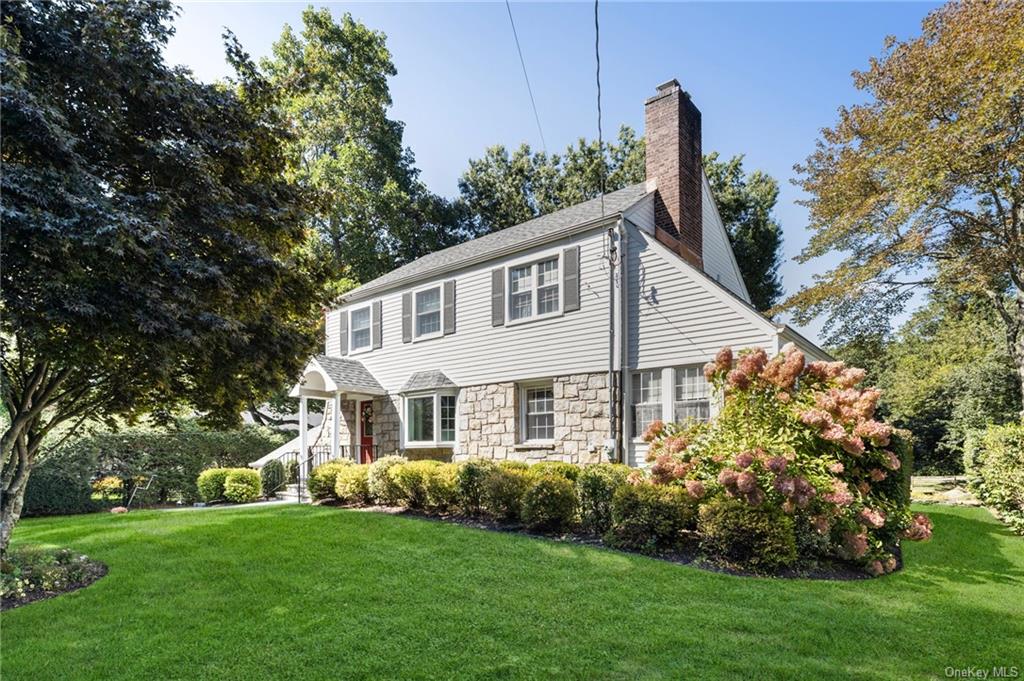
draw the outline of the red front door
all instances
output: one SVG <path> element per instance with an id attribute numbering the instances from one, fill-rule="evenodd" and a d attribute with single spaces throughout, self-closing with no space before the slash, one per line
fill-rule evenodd
<path id="1" fill-rule="evenodd" d="M 360 455 L 359 459 L 361 463 L 367 464 L 373 462 L 373 405 L 372 401 L 364 401 L 359 403 L 360 423 Z"/>

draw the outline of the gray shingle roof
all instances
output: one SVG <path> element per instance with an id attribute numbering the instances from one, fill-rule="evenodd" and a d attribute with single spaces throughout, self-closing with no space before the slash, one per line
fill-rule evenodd
<path id="1" fill-rule="evenodd" d="M 519 246 L 532 245 L 576 226 L 581 225 L 623 212 L 644 197 L 647 192 L 644 182 L 609 193 L 604 196 L 604 213 L 599 197 L 463 243 L 426 255 L 369 282 L 343 296 L 343 300 L 353 300 L 365 297 L 404 282 L 418 279 L 466 264 L 470 261 L 479 261 Z"/>
<path id="2" fill-rule="evenodd" d="M 385 390 L 361 362 L 354 360 L 320 355 L 316 355 L 315 360 L 337 385 L 344 390 L 352 392 L 362 392 L 372 394 L 384 394 Z"/>
<path id="3" fill-rule="evenodd" d="M 450 380 L 444 373 L 438 370 L 431 370 L 427 371 L 415 372 L 409 377 L 406 383 L 402 388 L 400 392 L 409 392 L 419 390 L 424 390 L 444 388 L 454 388 L 458 387 L 455 383 Z"/>

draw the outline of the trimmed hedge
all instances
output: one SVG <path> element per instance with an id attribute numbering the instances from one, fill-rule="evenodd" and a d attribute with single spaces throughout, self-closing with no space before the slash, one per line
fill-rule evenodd
<path id="1" fill-rule="evenodd" d="M 387 475 L 398 490 L 397 501 L 408 508 L 420 509 L 427 505 L 427 493 L 426 482 L 436 468 L 442 465 L 440 461 L 426 459 L 396 464 L 389 469 Z"/>
<path id="2" fill-rule="evenodd" d="M 683 538 L 683 531 L 693 527 L 696 516 L 696 504 L 683 488 L 675 486 L 656 485 L 644 482 L 636 485 L 628 484 L 619 487 L 614 494 L 611 512 L 612 525 L 604 537 L 604 542 L 612 547 L 639 551 L 646 553 L 655 553 L 676 548 Z"/>
<path id="3" fill-rule="evenodd" d="M 572 527 L 575 521 L 578 504 L 575 487 L 572 481 L 558 475 L 543 475 L 535 477 L 523 496 L 521 506 L 522 519 L 525 525 L 532 530 L 557 533 L 565 532 Z"/>
<path id="4" fill-rule="evenodd" d="M 460 464 L 458 472 L 458 487 L 459 497 L 464 510 L 471 514 L 479 513 L 483 507 L 485 482 L 490 473 L 499 467 L 494 461 L 485 459 L 470 459 Z"/>
<path id="5" fill-rule="evenodd" d="M 631 468 L 623 464 L 603 463 L 583 466 L 576 479 L 576 488 L 579 501 L 581 527 L 585 532 L 600 535 L 608 531 L 612 522 L 612 502 L 616 490 L 624 484 Z"/>
<path id="6" fill-rule="evenodd" d="M 556 475 L 574 482 L 576 481 L 581 470 L 580 466 L 568 463 L 551 461 L 544 461 L 532 465 L 530 468 L 533 473 L 537 475 Z"/>
<path id="7" fill-rule="evenodd" d="M 100 510 L 102 505 L 93 500 L 90 479 L 96 467 L 90 468 L 87 461 L 68 459 L 48 460 L 32 469 L 25 491 L 22 512 L 23 517 L 54 515 L 62 515 L 88 513 Z"/>
<path id="8" fill-rule="evenodd" d="M 1016 533 L 1024 534 L 1024 422 L 990 427 L 982 431 L 977 431 L 969 435 L 965 444 L 964 463 L 970 489 L 988 506 L 994 509 Z"/>
<path id="9" fill-rule="evenodd" d="M 394 505 L 398 503 L 402 493 L 389 474 L 390 468 L 409 461 L 405 457 L 394 455 L 388 455 L 369 464 L 368 477 L 368 486 L 371 497 L 378 503 L 384 505 Z"/>
<path id="10" fill-rule="evenodd" d="M 351 504 L 366 504 L 371 501 L 368 483 L 369 464 L 355 464 L 341 468 L 336 474 L 335 495 L 339 501 Z"/>
<path id="11" fill-rule="evenodd" d="M 224 481 L 224 497 L 229 501 L 237 503 L 246 503 L 255 501 L 261 497 L 262 492 L 260 475 L 258 471 L 248 468 L 230 469 Z"/>
<path id="12" fill-rule="evenodd" d="M 225 484 L 227 476 L 232 469 L 224 468 L 212 468 L 201 472 L 198 477 L 196 483 L 200 497 L 207 502 L 217 501 L 225 498 Z"/>
<path id="13" fill-rule="evenodd" d="M 307 488 L 311 497 L 315 502 L 335 497 L 336 479 L 340 471 L 345 468 L 354 465 L 352 461 L 345 459 L 341 459 L 323 463 L 313 468 L 307 481 Z"/>
<path id="14" fill-rule="evenodd" d="M 733 566 L 759 572 L 770 572 L 793 565 L 797 559 L 797 550 L 793 519 L 777 508 L 768 505 L 753 507 L 740 500 L 720 497 L 700 507 L 698 529 L 701 550 L 707 558 Z"/>
<path id="15" fill-rule="evenodd" d="M 424 483 L 426 498 L 426 505 L 429 510 L 436 513 L 452 513 L 460 508 L 459 486 L 459 475 L 460 465 L 451 463 L 443 463 L 429 472 Z"/>
<path id="16" fill-rule="evenodd" d="M 536 477 L 531 470 L 526 470 L 515 468 L 496 467 L 487 474 L 483 481 L 482 504 L 483 510 L 494 519 L 506 521 L 517 521 L 521 518 L 522 502 L 526 491 Z"/>

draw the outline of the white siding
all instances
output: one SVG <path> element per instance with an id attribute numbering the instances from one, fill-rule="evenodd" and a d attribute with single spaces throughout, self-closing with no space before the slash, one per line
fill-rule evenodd
<path id="1" fill-rule="evenodd" d="M 715 289 L 716 284 L 705 279 L 676 256 L 639 230 L 631 228 L 629 232 L 629 279 L 627 296 L 630 302 L 628 317 L 628 364 L 630 368 L 651 368 L 705 362 L 714 356 L 720 348 L 727 345 L 735 348 L 761 346 L 771 353 L 775 350 L 776 336 L 769 322 L 757 319 L 755 311 L 742 309 L 743 302 L 722 300 L 730 293 Z"/>
<path id="2" fill-rule="evenodd" d="M 705 273 L 720 283 L 745 301 L 750 302 L 749 295 L 742 280 L 725 227 L 719 215 L 707 178 L 702 175 L 702 255 Z"/>
<path id="3" fill-rule="evenodd" d="M 409 287 L 382 294 L 382 348 L 349 356 L 361 362 L 389 392 L 397 392 L 413 372 L 437 368 L 460 386 L 547 377 L 577 373 L 607 371 L 609 350 L 608 269 L 603 257 L 604 230 L 594 230 L 437 278 L 418 282 L 414 288 L 454 278 L 456 282 L 456 330 L 454 334 L 411 343 L 402 343 L 401 296 Z M 513 325 L 491 327 L 491 270 L 508 263 L 561 252 L 567 245 L 580 245 L 580 309 L 560 316 Z M 326 354 L 337 355 L 340 347 L 338 336 L 338 309 L 327 314 Z M 364 305 L 369 301 L 359 301 L 350 307 Z"/>

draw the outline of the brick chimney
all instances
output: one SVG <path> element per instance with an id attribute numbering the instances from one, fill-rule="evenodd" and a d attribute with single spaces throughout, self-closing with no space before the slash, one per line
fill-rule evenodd
<path id="1" fill-rule="evenodd" d="M 692 264 L 702 268 L 702 173 L 701 114 L 677 80 L 673 79 L 659 86 L 656 95 L 645 101 L 646 175 L 648 182 L 655 183 L 655 219 L 656 233 L 659 240 L 673 247 Z"/>

